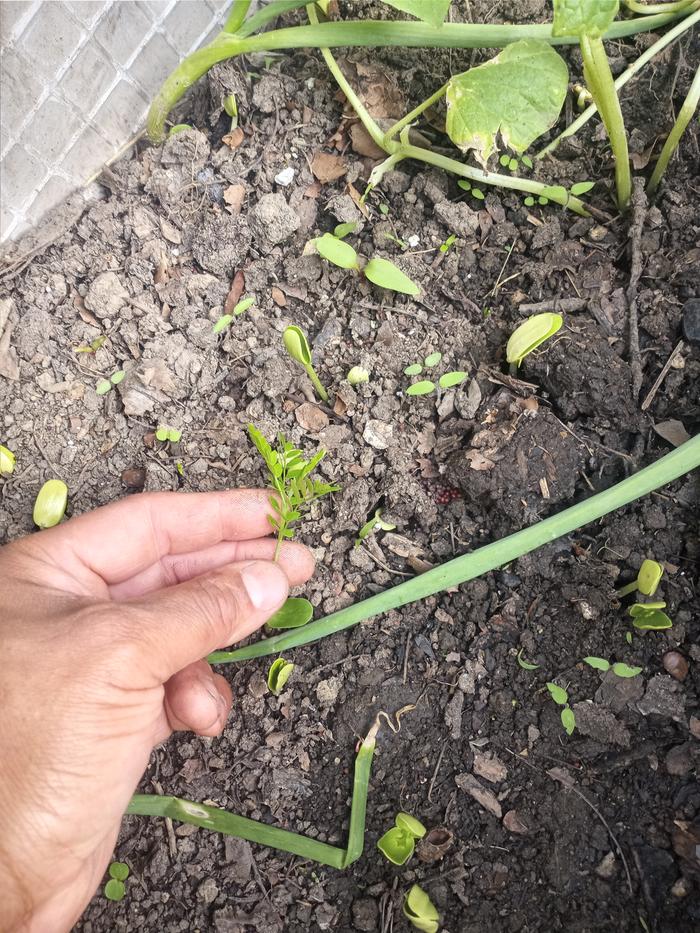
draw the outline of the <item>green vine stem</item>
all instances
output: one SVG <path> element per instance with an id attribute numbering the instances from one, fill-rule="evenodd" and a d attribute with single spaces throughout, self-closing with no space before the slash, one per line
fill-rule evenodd
<path id="1" fill-rule="evenodd" d="M 401 714 L 408 708 L 396 712 L 397 729 L 386 714 L 380 714 L 360 746 L 356 756 L 347 845 L 345 849 L 327 844 L 311 838 L 238 815 L 217 807 L 170 796 L 135 794 L 129 804 L 125 813 L 130 814 L 168 818 L 278 849 L 341 870 L 346 868 L 361 857 L 364 847 L 367 799 L 372 763 L 381 716 L 385 717 L 393 731 L 399 731 Z"/>
<path id="2" fill-rule="evenodd" d="M 616 79 L 614 83 L 617 92 L 637 75 L 642 68 L 665 48 L 700 21 L 700 12 L 697 8 L 697 2 L 687 9 L 697 10 L 678 23 L 653 44 L 620 75 Z M 532 157 L 537 160 L 541 159 L 555 150 L 563 140 L 577 133 L 599 110 L 594 102 L 584 110 L 568 127 L 546 146 Z"/>
<path id="3" fill-rule="evenodd" d="M 439 88 L 436 92 L 421 103 L 409 113 L 398 121 L 388 129 L 384 135 L 383 149 L 392 142 L 394 137 L 405 127 L 414 122 L 422 113 L 439 100 L 446 94 L 448 85 L 446 84 Z"/>
<path id="4" fill-rule="evenodd" d="M 639 0 L 623 0 L 624 5 L 632 12 L 642 15 L 652 15 L 662 13 L 682 12 L 687 10 L 693 4 L 693 0 L 675 0 L 675 2 L 650 3 L 648 4 Z"/>
<path id="5" fill-rule="evenodd" d="M 692 82 L 688 93 L 662 149 L 648 184 L 648 190 L 651 195 L 655 192 L 677 147 L 684 132 L 697 109 L 700 98 L 700 68 L 698 68 Z"/>
<path id="6" fill-rule="evenodd" d="M 273 654 L 316 641 L 378 615 L 459 585 L 504 565 L 620 508 L 700 466 L 700 434 L 655 462 L 612 487 L 568 508 L 562 512 L 505 538 L 482 547 L 473 552 L 456 558 L 423 574 L 298 629 L 230 651 L 217 651 L 209 656 L 210 663 L 230 663 Z"/>
<path id="7" fill-rule="evenodd" d="M 622 211 L 627 209 L 631 195 L 631 173 L 626 132 L 620 105 L 606 52 L 602 40 L 584 35 L 581 39 L 580 46 L 583 59 L 585 81 L 597 105 L 607 132 L 615 161 L 615 172 L 618 208 Z"/>
<path id="8" fill-rule="evenodd" d="M 148 134 L 154 142 L 161 142 L 165 134 L 165 122 L 170 111 L 185 92 L 216 63 L 241 54 L 297 48 L 376 47 L 394 46 L 411 47 L 468 48 L 499 48 L 516 41 L 529 38 L 541 39 L 555 45 L 576 43 L 574 36 L 551 37 L 551 24 L 509 25 L 446 23 L 437 28 L 421 22 L 387 21 L 353 21 L 331 22 L 284 28 L 250 36 L 250 30 L 259 28 L 276 15 L 301 4 L 281 2 L 269 5 L 243 24 L 235 35 L 223 31 L 208 45 L 185 58 L 163 84 L 151 106 L 147 121 Z M 657 29 L 686 14 L 686 9 L 679 12 L 615 21 L 605 36 L 608 40 Z"/>

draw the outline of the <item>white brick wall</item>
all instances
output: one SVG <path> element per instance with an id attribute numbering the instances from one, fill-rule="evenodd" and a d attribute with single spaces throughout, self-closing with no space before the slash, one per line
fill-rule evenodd
<path id="1" fill-rule="evenodd" d="M 142 127 L 149 102 L 162 81 L 183 56 L 208 40 L 221 26 L 229 0 L 0 0 L 0 241 L 18 235 L 87 180 Z"/>

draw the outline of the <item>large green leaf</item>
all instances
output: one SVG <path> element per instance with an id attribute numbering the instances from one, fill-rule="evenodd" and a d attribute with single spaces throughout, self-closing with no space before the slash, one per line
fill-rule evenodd
<path id="1" fill-rule="evenodd" d="M 484 164 L 496 148 L 496 137 L 499 132 L 504 144 L 520 154 L 556 122 L 565 98 L 568 80 L 568 70 L 564 61 L 546 42 L 539 40 L 522 40 L 507 46 L 493 59 L 452 78 L 447 87 L 447 133 L 455 144 L 464 151 L 474 148 L 476 157 Z"/>
<path id="2" fill-rule="evenodd" d="M 619 0 L 554 0 L 553 36 L 574 35 L 580 37 L 585 35 L 591 38 L 599 38 L 605 33 L 616 16 L 619 9 Z"/>
<path id="3" fill-rule="evenodd" d="M 438 27 L 442 24 L 446 16 L 452 0 L 384 0 L 384 2 L 397 10 L 407 13 L 433 26 Z"/>

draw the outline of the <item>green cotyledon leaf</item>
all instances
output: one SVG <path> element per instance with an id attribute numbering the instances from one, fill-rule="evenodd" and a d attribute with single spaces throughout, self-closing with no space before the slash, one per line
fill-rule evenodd
<path id="1" fill-rule="evenodd" d="M 552 36 L 575 35 L 580 37 L 585 35 L 591 38 L 599 38 L 606 32 L 619 10 L 619 0 L 554 0 L 554 12 L 552 32 Z"/>
<path id="2" fill-rule="evenodd" d="M 527 39 L 510 44 L 492 59 L 452 78 L 448 84 L 446 94 L 447 108 L 446 129 L 453 143 L 463 151 L 473 149 L 477 159 L 484 165 L 496 148 L 496 138 L 499 133 L 505 146 L 520 154 L 556 122 L 565 99 L 569 72 L 564 61 L 549 44 L 541 40 Z"/>
<path id="3" fill-rule="evenodd" d="M 446 16 L 452 0 L 383 0 L 386 4 L 399 11 L 407 13 L 433 26 L 438 27 L 442 24 Z"/>

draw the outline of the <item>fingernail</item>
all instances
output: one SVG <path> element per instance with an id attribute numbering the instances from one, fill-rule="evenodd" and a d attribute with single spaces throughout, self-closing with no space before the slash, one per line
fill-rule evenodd
<path id="1" fill-rule="evenodd" d="M 284 572 L 275 564 L 268 561 L 254 561 L 241 569 L 241 578 L 250 600 L 254 608 L 261 611 L 274 611 L 285 601 L 288 591 L 288 583 Z"/>

